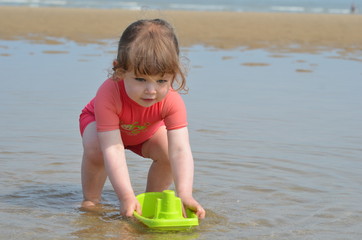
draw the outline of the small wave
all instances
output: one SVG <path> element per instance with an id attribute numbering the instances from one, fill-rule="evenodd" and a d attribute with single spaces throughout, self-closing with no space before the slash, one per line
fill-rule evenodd
<path id="1" fill-rule="evenodd" d="M 207 11 L 221 11 L 226 10 L 226 7 L 222 5 L 210 5 L 192 4 L 170 4 L 170 8 L 173 9 L 191 10 L 200 11 L 206 10 Z"/>
<path id="2" fill-rule="evenodd" d="M 291 6 L 272 6 L 271 9 L 271 11 L 284 12 L 305 12 L 306 10 L 306 8 L 305 7 Z"/>
<path id="3" fill-rule="evenodd" d="M 63 6 L 67 5 L 67 1 L 57 0 L 42 0 L 44 1 L 36 0 L 0 0 L 0 4 L 4 4 L 19 5 L 38 6 L 52 5 L 57 6 Z"/>
<path id="4" fill-rule="evenodd" d="M 141 10 L 145 8 L 146 7 L 142 6 L 136 2 L 119 2 L 115 3 L 115 6 L 122 9 L 135 10 Z"/>
<path id="5" fill-rule="evenodd" d="M 350 13 L 350 9 L 344 8 L 331 8 L 315 7 L 309 8 L 311 7 L 295 6 L 271 6 L 270 9 L 271 12 L 281 12 L 300 13 L 321 13 L 340 14 L 348 14 Z"/>
<path id="6" fill-rule="evenodd" d="M 335 14 L 349 14 L 350 12 L 350 10 L 348 9 L 328 9 L 328 13 Z"/>

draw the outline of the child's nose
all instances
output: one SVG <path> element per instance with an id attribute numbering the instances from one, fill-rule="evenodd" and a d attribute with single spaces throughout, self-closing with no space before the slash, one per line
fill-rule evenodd
<path id="1" fill-rule="evenodd" d="M 148 93 L 155 93 L 156 91 L 156 87 L 154 83 L 150 82 L 149 81 L 146 85 L 146 87 L 145 91 Z"/>

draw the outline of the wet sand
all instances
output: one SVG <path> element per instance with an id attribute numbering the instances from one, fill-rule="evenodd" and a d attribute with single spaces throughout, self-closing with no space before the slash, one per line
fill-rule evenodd
<path id="1" fill-rule="evenodd" d="M 13 39 L 26 39 L 45 42 L 51 44 L 57 44 L 59 40 L 50 40 L 46 37 L 64 38 L 68 40 L 84 43 L 98 42 L 105 39 L 117 39 L 125 27 L 136 19 L 145 18 L 165 18 L 175 26 L 182 45 L 187 46 L 199 44 L 221 48 L 233 48 L 237 47 L 256 48 L 273 48 L 297 51 L 312 51 L 322 48 L 339 48 L 348 51 L 358 51 L 362 49 L 362 34 L 360 30 L 362 26 L 362 15 L 307 14 L 269 13 L 206 12 L 178 11 L 139 11 L 117 10 L 81 9 L 9 7 L 0 7 L 0 39 L 6 40 Z"/>

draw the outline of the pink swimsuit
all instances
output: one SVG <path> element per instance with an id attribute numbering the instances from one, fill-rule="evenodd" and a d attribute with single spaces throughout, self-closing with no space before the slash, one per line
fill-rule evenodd
<path id="1" fill-rule="evenodd" d="M 108 131 L 120 129 L 123 142 L 126 148 L 133 149 L 129 146 L 135 146 L 141 144 L 153 136 L 160 126 L 165 125 L 167 130 L 171 130 L 186 127 L 187 123 L 186 109 L 183 101 L 180 95 L 175 90 L 170 90 L 163 100 L 149 107 L 145 107 L 141 106 L 128 97 L 125 89 L 123 80 L 118 82 L 108 78 L 100 87 L 96 95 L 84 108 L 80 116 L 80 131 L 82 136 L 84 130 L 89 123 L 96 121 L 98 132 Z M 141 155 L 138 148 L 136 152 Z"/>

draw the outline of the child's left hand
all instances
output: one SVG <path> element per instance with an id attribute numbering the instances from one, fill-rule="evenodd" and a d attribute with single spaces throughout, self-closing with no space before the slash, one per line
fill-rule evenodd
<path id="1" fill-rule="evenodd" d="M 205 210 L 204 209 L 192 196 L 188 196 L 190 197 L 181 197 L 181 199 L 185 208 L 187 208 L 195 212 L 199 219 L 204 219 L 206 214 Z M 185 213 L 184 214 L 185 216 Z"/>

